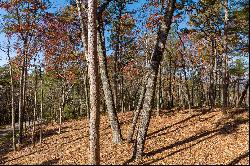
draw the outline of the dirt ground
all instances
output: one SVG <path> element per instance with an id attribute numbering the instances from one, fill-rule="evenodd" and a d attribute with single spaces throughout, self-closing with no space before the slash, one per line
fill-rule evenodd
<path id="1" fill-rule="evenodd" d="M 131 159 L 133 148 L 133 143 L 123 143 L 119 145 L 113 145 L 111 131 L 107 116 L 101 115 L 101 121 L 100 132 L 101 164 L 145 164 L 149 165 L 160 164 L 166 165 L 171 164 L 196 164 L 231 164 L 235 165 L 240 164 L 249 165 L 249 109 L 231 109 L 223 112 L 219 109 L 211 110 L 206 110 L 194 109 L 190 111 L 186 110 L 179 110 L 163 111 L 159 117 L 152 116 L 147 137 L 145 148 L 145 156 L 139 161 L 135 161 Z M 81 120 L 72 120 L 63 123 L 63 129 L 61 135 L 57 135 L 58 125 L 49 125 L 45 130 L 44 139 L 42 143 L 36 143 L 35 148 L 30 144 L 24 144 L 20 150 L 15 152 L 11 150 L 9 141 L 0 145 L 0 164 L 88 164 L 88 126 L 86 118 Z M 132 117 L 132 112 L 119 113 L 119 118 L 121 125 L 123 137 L 126 139 Z"/>

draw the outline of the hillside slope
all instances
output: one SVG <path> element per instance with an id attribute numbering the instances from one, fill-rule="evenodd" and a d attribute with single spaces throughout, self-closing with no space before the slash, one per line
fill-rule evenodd
<path id="1" fill-rule="evenodd" d="M 249 114 L 248 110 L 241 109 L 235 110 L 229 110 L 226 114 L 218 109 L 205 111 L 193 110 L 190 112 L 186 110 L 178 111 L 164 111 L 160 117 L 152 117 L 149 129 L 145 152 L 146 156 L 140 161 L 134 161 L 130 160 L 132 152 L 132 144 L 126 143 L 126 141 L 120 145 L 112 145 L 111 132 L 108 121 L 107 116 L 102 116 L 101 121 L 101 164 L 249 164 Z M 61 135 L 56 134 L 58 125 L 51 125 L 46 128 L 46 136 L 42 144 L 37 143 L 34 149 L 31 145 L 24 146 L 21 151 L 13 152 L 6 149 L 1 152 L 1 164 L 87 164 L 88 158 L 88 132 L 87 119 L 81 120 L 74 120 L 63 123 L 63 131 Z M 131 112 L 119 114 L 123 135 L 126 138 L 132 116 Z"/>

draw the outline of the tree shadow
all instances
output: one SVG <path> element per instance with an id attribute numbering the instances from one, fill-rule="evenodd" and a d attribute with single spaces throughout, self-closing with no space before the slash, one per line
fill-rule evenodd
<path id="1" fill-rule="evenodd" d="M 213 130 L 211 131 L 204 131 L 194 135 L 190 137 L 180 141 L 178 141 L 165 147 L 155 150 L 153 150 L 153 151 L 143 154 L 147 157 L 155 155 L 159 153 L 161 153 L 169 149 L 171 149 L 175 147 L 180 146 L 184 144 L 192 142 L 199 139 L 207 136 L 213 133 L 217 132 L 217 130 Z"/>
<path id="2" fill-rule="evenodd" d="M 195 114 L 188 117 L 187 118 L 180 121 L 171 125 L 165 127 L 153 132 L 148 134 L 147 137 L 149 137 L 156 134 L 160 132 L 168 129 L 169 128 L 173 127 L 177 125 L 185 122 L 190 120 L 191 119 L 196 117 L 199 116 L 203 115 L 209 112 L 210 112 L 211 109 L 206 109 L 200 113 Z"/>
<path id="3" fill-rule="evenodd" d="M 232 161 L 228 164 L 226 165 L 235 165 L 243 159 L 247 157 L 249 157 L 249 151 L 248 151 L 244 153 L 239 156 Z"/>
<path id="4" fill-rule="evenodd" d="M 45 161 L 40 164 L 41 165 L 50 165 L 57 164 L 59 160 L 60 159 L 54 159 L 46 161 Z"/>
<path id="5" fill-rule="evenodd" d="M 203 138 L 195 143 L 187 147 L 183 148 L 182 148 L 171 153 L 165 156 L 154 160 L 146 163 L 139 163 L 140 166 L 140 164 L 144 165 L 147 165 L 152 164 L 159 161 L 165 159 L 163 158 L 169 157 L 175 154 L 184 150 L 186 150 L 200 143 L 201 142 L 202 142 L 211 138 L 219 134 L 215 132 L 213 132 L 215 133 L 205 138 Z"/>
<path id="6" fill-rule="evenodd" d="M 229 122 L 224 123 L 223 125 L 217 126 L 212 130 L 208 131 L 203 131 L 199 133 L 187 138 L 176 142 L 165 147 L 160 148 L 143 154 L 144 157 L 150 157 L 166 151 L 175 147 L 176 147 L 189 143 L 193 143 L 191 142 L 197 141 L 197 142 L 189 146 L 175 151 L 171 153 L 166 156 L 156 159 L 147 163 L 140 162 L 142 163 L 139 164 L 144 164 L 149 165 L 147 164 L 152 164 L 165 158 L 173 155 L 179 152 L 190 148 L 201 142 L 211 138 L 217 135 L 221 135 L 221 134 L 225 135 L 230 134 L 237 132 L 238 127 L 242 124 L 249 123 L 249 118 L 240 118 L 238 117 Z M 209 111 L 203 111 L 202 113 L 196 114 L 193 115 L 185 119 L 170 126 L 165 127 L 161 129 L 149 134 L 148 136 L 151 136 L 158 133 L 174 126 L 185 122 L 189 120 L 194 117 L 202 115 L 208 112 Z M 249 155 L 248 151 L 247 154 L 245 154 L 237 158 L 233 161 L 230 163 L 235 163 Z M 135 160 L 135 159 L 134 155 L 128 160 L 122 165 L 127 165 Z M 213 117 L 212 115 L 211 117 L 207 117 L 209 118 Z"/>
<path id="7" fill-rule="evenodd" d="M 175 147 L 191 142 L 195 141 L 196 140 L 209 135 L 213 133 L 222 134 L 231 134 L 237 131 L 237 129 L 241 124 L 248 123 L 248 119 L 237 119 L 229 123 L 227 123 L 220 128 L 209 131 L 203 131 L 190 137 L 180 141 L 175 142 L 175 143 L 159 149 L 146 153 L 145 156 L 150 156 L 155 155 L 162 152 L 172 148 Z"/>
<path id="8" fill-rule="evenodd" d="M 11 159 L 7 160 L 9 159 L 6 157 L 5 157 L 9 152 L 13 151 L 12 144 L 12 139 L 11 139 L 0 145 L 0 164 L 4 164 L 4 163 L 19 159 L 23 157 L 25 157 L 33 154 L 39 152 L 43 151 L 41 150 L 35 151 L 28 154 L 23 155 L 16 158 Z M 31 145 L 32 145 L 32 134 L 30 133 L 23 137 L 23 141 L 22 145 L 19 145 L 19 148 L 16 149 L 19 151 Z M 43 133 L 42 138 L 45 139 L 50 137 L 56 134 L 58 134 L 58 128 L 54 128 L 56 129 L 44 130 Z M 35 144 L 36 144 L 40 141 L 39 139 L 40 137 L 39 132 L 39 128 L 37 128 L 37 131 L 34 138 Z M 69 128 L 66 126 L 61 128 L 61 134 L 64 133 L 63 129 Z"/>

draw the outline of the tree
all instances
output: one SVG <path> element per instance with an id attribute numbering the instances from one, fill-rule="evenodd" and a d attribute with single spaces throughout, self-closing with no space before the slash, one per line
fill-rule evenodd
<path id="1" fill-rule="evenodd" d="M 100 112 L 99 81 L 98 67 L 97 50 L 97 27 L 96 23 L 97 19 L 97 1 L 95 0 L 88 0 L 88 70 L 90 89 L 90 108 L 89 129 L 89 135 L 90 133 L 89 140 L 90 145 L 89 154 L 89 164 L 94 165 L 96 165 L 100 164 L 100 159 L 99 130 L 100 116 Z"/>
<path id="2" fill-rule="evenodd" d="M 143 154 L 144 146 L 146 138 L 148 128 L 150 120 L 153 103 L 155 92 L 156 83 L 158 72 L 159 67 L 162 57 L 167 39 L 168 33 L 170 29 L 172 21 L 173 14 L 175 9 L 175 0 L 168 0 L 166 4 L 167 7 L 165 8 L 164 17 L 161 23 L 158 31 L 156 44 L 151 58 L 150 67 L 148 73 L 146 85 L 145 100 L 144 98 L 143 107 L 141 113 L 141 117 L 138 130 L 136 144 L 135 142 L 134 153 L 136 159 L 139 159 Z"/>

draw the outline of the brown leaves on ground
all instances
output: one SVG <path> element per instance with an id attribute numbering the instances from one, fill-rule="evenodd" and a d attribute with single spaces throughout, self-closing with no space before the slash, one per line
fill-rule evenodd
<path id="1" fill-rule="evenodd" d="M 101 148 L 101 164 L 249 164 L 249 137 L 248 133 L 249 129 L 249 115 L 248 110 L 242 109 L 231 109 L 226 112 L 217 109 L 213 110 L 195 110 L 189 111 L 185 110 L 179 111 L 163 111 L 160 117 L 153 116 L 150 123 L 145 149 L 146 155 L 139 161 L 130 161 L 131 158 L 133 145 L 125 142 L 119 145 L 113 145 L 111 141 L 112 137 L 107 116 L 101 116 L 100 146 Z M 63 123 L 62 135 L 57 135 L 58 125 L 50 126 L 46 127 L 46 135 L 42 144 L 37 143 L 34 149 L 31 145 L 25 147 L 21 150 L 16 152 L 6 152 L 3 157 L 3 164 L 88 164 L 88 128 L 87 120 L 74 120 Z M 128 112 L 119 114 L 122 129 L 124 138 L 126 138 L 132 117 L 132 113 Z"/>

